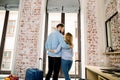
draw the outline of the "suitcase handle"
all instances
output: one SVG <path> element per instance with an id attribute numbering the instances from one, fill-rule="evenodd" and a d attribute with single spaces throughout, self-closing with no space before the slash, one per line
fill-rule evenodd
<path id="1" fill-rule="evenodd" d="M 81 62 L 81 60 L 75 60 L 75 62 Z"/>
<path id="2" fill-rule="evenodd" d="M 43 64 L 43 60 L 40 56 L 39 58 L 39 69 L 42 70 L 43 69 L 42 62 Z M 41 66 L 40 67 L 40 65 L 41 65 Z"/>

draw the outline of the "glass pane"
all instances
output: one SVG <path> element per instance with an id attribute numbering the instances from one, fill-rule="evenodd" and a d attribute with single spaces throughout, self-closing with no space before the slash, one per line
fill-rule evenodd
<path id="1" fill-rule="evenodd" d="M 61 13 L 49 13 L 48 28 L 48 35 L 54 30 L 56 29 L 56 25 L 60 23 L 61 21 Z"/>
<path id="2" fill-rule="evenodd" d="M 18 11 L 10 11 L 8 23 L 7 28 L 6 39 L 5 43 L 3 56 L 2 61 L 2 65 L 1 70 L 11 70 L 13 57 L 14 48 L 15 38 L 16 29 L 17 25 Z"/>
<path id="3" fill-rule="evenodd" d="M 48 35 L 54 30 L 55 30 L 57 23 L 58 25 L 61 21 L 61 13 L 49 13 L 48 28 Z M 48 71 L 48 57 L 46 57 L 46 74 Z"/>
<path id="4" fill-rule="evenodd" d="M 3 28 L 5 15 L 5 11 L 0 10 L 0 46 L 1 44 L 1 40 Z"/>
<path id="5" fill-rule="evenodd" d="M 74 48 L 73 49 L 74 51 L 73 62 L 70 72 L 68 72 L 72 75 L 75 75 L 75 60 L 78 60 L 78 55 L 79 57 L 78 50 L 78 34 L 77 36 L 78 32 L 77 21 L 77 13 L 65 13 L 65 33 L 70 32 L 73 36 L 73 42 Z M 76 62 L 76 71 L 77 75 L 79 70 L 78 69 L 78 65 Z"/>
<path id="6" fill-rule="evenodd" d="M 14 36 L 14 32 L 15 28 L 16 20 L 9 20 L 8 23 L 7 32 L 7 36 Z"/>

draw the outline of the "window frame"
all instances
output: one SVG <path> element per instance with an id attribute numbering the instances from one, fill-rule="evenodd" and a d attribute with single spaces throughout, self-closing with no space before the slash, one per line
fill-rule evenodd
<path id="1" fill-rule="evenodd" d="M 12 71 L 2 70 L 1 71 L 2 60 L 4 49 L 6 37 L 7 30 L 7 26 L 9 17 L 9 12 L 11 11 L 7 10 L 6 9 L 4 21 L 3 29 L 2 32 L 3 30 L 1 39 L 0 52 L 0 74 L 10 74 L 11 72 Z"/>

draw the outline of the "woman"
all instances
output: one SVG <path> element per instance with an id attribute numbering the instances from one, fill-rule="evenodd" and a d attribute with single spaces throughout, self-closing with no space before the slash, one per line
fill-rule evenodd
<path id="1" fill-rule="evenodd" d="M 71 33 L 66 33 L 64 37 L 66 43 L 72 47 L 70 48 L 61 48 L 61 45 L 58 46 L 56 50 L 48 50 L 51 52 L 56 53 L 61 50 L 62 54 L 61 55 L 62 61 L 61 61 L 63 73 L 64 73 L 65 80 L 70 80 L 69 72 L 71 68 L 72 64 L 73 60 L 72 62 L 73 52 L 73 42 L 72 44 L 73 37 Z"/>

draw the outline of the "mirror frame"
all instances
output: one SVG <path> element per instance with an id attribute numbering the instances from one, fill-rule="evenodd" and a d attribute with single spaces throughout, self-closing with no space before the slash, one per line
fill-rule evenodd
<path id="1" fill-rule="evenodd" d="M 111 49 L 112 47 L 112 43 L 110 30 L 111 26 L 110 28 L 110 22 L 112 18 L 118 14 L 118 11 L 115 13 L 109 18 L 105 21 L 105 25 L 106 37 L 106 48 L 110 47 Z"/>

